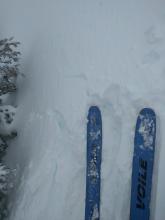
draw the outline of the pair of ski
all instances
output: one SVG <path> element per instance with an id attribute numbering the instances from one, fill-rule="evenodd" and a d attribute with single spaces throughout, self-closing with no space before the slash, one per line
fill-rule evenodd
<path id="1" fill-rule="evenodd" d="M 132 184 L 131 193 L 130 216 L 130 220 L 149 220 L 150 212 L 150 203 L 152 182 L 152 178 L 154 158 L 155 145 L 156 131 L 156 116 L 153 110 L 149 108 L 145 108 L 140 111 L 138 116 L 136 125 L 134 143 L 134 151 L 132 169 Z M 85 220 L 100 220 L 100 196 L 101 174 L 101 165 L 102 143 L 102 125 L 101 112 L 97 106 L 91 106 L 88 113 L 87 134 L 87 160 L 86 183 L 86 191 L 85 214 Z"/>

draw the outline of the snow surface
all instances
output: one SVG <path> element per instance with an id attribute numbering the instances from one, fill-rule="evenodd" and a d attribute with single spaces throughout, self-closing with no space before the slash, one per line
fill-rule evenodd
<path id="1" fill-rule="evenodd" d="M 13 0 L 1 1 L 0 14 L 0 38 L 13 36 L 22 43 L 22 71 L 26 77 L 21 79 L 16 101 L 18 106 L 15 124 L 18 130 L 19 135 L 10 148 L 6 159 L 12 168 L 17 168 L 17 178 L 16 187 L 11 199 L 11 213 L 10 220 L 83 220 L 85 205 L 86 137 L 86 118 L 89 105 L 98 105 L 102 112 L 103 128 L 102 180 L 101 193 L 101 220 L 128 220 L 129 216 L 131 171 L 134 131 L 137 116 L 142 107 L 152 107 L 157 115 L 157 139 L 151 209 L 151 220 L 165 220 L 165 183 L 164 170 L 165 162 L 164 158 L 165 150 L 165 100 L 165 0 L 69 0 Z"/>

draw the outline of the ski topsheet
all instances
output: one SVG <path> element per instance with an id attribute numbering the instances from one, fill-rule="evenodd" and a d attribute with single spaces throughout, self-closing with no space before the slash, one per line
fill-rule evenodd
<path id="1" fill-rule="evenodd" d="M 101 114 L 99 108 L 96 106 L 91 106 L 88 113 L 87 134 L 87 161 L 86 182 L 86 193 L 85 214 L 85 220 L 99 220 L 100 218 L 100 187 L 101 161 L 102 141 L 102 127 Z"/>
<path id="2" fill-rule="evenodd" d="M 135 133 L 134 146 L 134 151 L 132 171 L 132 182 L 131 197 L 130 220 L 149 220 L 150 212 L 150 200 L 151 196 L 152 178 L 154 159 L 155 144 L 156 132 L 156 116 L 153 110 L 149 108 L 143 108 L 139 114 L 137 121 Z"/>

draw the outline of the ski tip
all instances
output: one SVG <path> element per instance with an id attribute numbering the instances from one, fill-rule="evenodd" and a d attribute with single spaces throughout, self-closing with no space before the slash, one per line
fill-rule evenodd
<path id="1" fill-rule="evenodd" d="M 92 106 L 89 108 L 88 115 L 88 122 L 93 123 L 94 120 L 96 124 L 100 124 L 101 118 L 101 112 L 98 106 Z"/>
<path id="2" fill-rule="evenodd" d="M 98 106 L 91 106 L 89 109 L 89 114 L 92 113 L 92 114 L 96 114 L 101 115 L 101 114 L 100 110 Z"/>
<path id="3" fill-rule="evenodd" d="M 144 108 L 140 111 L 139 115 L 150 115 L 152 117 L 156 117 L 155 111 L 151 108 L 146 108 L 148 107 Z"/>

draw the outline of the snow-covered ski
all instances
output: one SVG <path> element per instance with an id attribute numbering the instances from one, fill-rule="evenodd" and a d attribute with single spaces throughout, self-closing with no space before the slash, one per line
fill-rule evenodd
<path id="1" fill-rule="evenodd" d="M 130 216 L 130 220 L 149 220 L 150 214 L 150 203 L 152 183 L 152 178 L 154 159 L 155 144 L 156 134 L 156 117 L 155 113 L 152 109 L 148 108 L 143 108 L 139 114 L 137 121 L 135 133 L 134 146 L 134 151 L 132 171 L 132 180 L 131 199 Z"/>
<path id="2" fill-rule="evenodd" d="M 100 181 L 101 161 L 102 141 L 102 127 L 101 114 L 99 108 L 96 106 L 91 106 L 88 113 L 87 134 L 87 161 L 86 182 L 86 193 L 85 214 L 85 220 L 99 220 L 100 218 Z"/>

